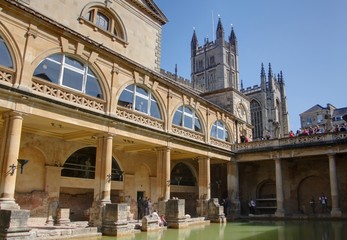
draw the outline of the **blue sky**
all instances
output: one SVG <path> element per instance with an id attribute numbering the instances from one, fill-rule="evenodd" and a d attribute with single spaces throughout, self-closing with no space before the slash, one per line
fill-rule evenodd
<path id="1" fill-rule="evenodd" d="M 220 16 L 225 32 L 225 38 L 229 37 L 232 25 L 237 36 L 239 47 L 239 64 L 240 78 L 243 82 L 244 87 L 260 84 L 260 74 L 261 62 L 267 67 L 271 62 L 273 73 L 283 72 L 286 88 L 291 130 L 296 130 L 300 128 L 300 119 L 299 114 L 318 104 L 325 107 L 328 102 L 338 108 L 347 107 L 347 0 L 293 0 L 289 1 L 279 0 L 180 0 L 173 1 L 166 0 L 155 0 L 155 2 L 166 16 L 169 21 L 163 28 L 161 68 L 173 72 L 177 63 L 178 69 L 178 75 L 190 79 L 190 42 L 195 28 L 200 46 L 207 36 L 210 41 L 215 39 L 215 30 Z"/>

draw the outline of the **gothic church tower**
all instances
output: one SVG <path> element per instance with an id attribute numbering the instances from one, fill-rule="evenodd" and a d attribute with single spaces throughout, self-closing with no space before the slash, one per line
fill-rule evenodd
<path id="1" fill-rule="evenodd" d="M 219 17 L 216 33 L 216 40 L 213 42 L 206 38 L 204 42 L 203 46 L 199 46 L 195 30 L 191 41 L 191 78 L 195 87 L 205 92 L 209 92 L 230 87 L 239 90 L 238 50 L 236 36 L 234 30 L 232 29 L 229 37 L 229 41 L 225 41 L 224 36 L 225 38 L 224 28 Z"/>
<path id="2" fill-rule="evenodd" d="M 195 29 L 191 41 L 191 79 L 194 89 L 200 92 L 200 95 L 235 115 L 239 119 L 237 129 L 239 135 L 245 134 L 244 130 L 246 125 L 253 126 L 252 136 L 247 136 L 254 140 L 268 137 L 271 138 L 277 138 L 287 136 L 289 131 L 289 121 L 284 80 L 282 72 L 276 76 L 272 72 L 271 64 L 269 64 L 268 77 L 262 64 L 261 73 L 260 86 L 256 85 L 252 87 L 243 88 L 243 83 L 239 80 L 238 57 L 238 42 L 233 28 L 232 28 L 227 42 L 224 38 L 225 34 L 224 29 L 220 18 L 219 17 L 216 33 L 216 41 L 210 41 L 206 37 L 203 45 L 199 46 Z"/>

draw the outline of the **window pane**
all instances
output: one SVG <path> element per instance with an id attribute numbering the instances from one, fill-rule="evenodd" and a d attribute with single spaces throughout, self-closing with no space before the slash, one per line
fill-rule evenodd
<path id="1" fill-rule="evenodd" d="M 157 102 L 152 99 L 151 101 L 150 112 L 150 116 L 160 119 L 161 119 L 161 116 L 158 104 L 157 103 Z"/>
<path id="2" fill-rule="evenodd" d="M 82 70 L 84 70 L 84 64 L 83 64 L 80 62 L 74 59 L 67 56 L 65 56 L 65 64 L 69 64 L 68 65 L 76 68 Z"/>
<path id="3" fill-rule="evenodd" d="M 192 113 L 193 113 L 191 109 L 187 107 L 184 107 L 184 110 L 185 114 L 192 115 Z"/>
<path id="4" fill-rule="evenodd" d="M 45 60 L 41 62 L 34 72 L 34 76 L 48 81 L 57 84 L 59 84 L 59 79 L 61 67 L 61 64 L 57 62 L 54 62 L 48 59 L 45 59 Z"/>
<path id="5" fill-rule="evenodd" d="M 217 138 L 221 140 L 224 140 L 224 129 L 218 128 L 218 137 Z"/>
<path id="6" fill-rule="evenodd" d="M 94 20 L 92 18 L 94 10 L 92 10 L 88 12 L 85 17 L 87 19 L 90 21 Z"/>
<path id="7" fill-rule="evenodd" d="M 193 120 L 191 116 L 189 116 L 185 115 L 184 118 L 184 127 L 191 129 L 193 129 Z"/>
<path id="8" fill-rule="evenodd" d="M 215 124 L 213 124 L 211 130 L 211 137 L 217 138 L 216 137 L 216 132 L 217 128 Z"/>
<path id="9" fill-rule="evenodd" d="M 182 126 L 182 107 L 180 107 L 175 113 L 174 115 L 173 122 L 174 125 Z"/>
<path id="10" fill-rule="evenodd" d="M 229 134 L 227 130 L 225 132 L 225 141 L 230 142 Z"/>
<path id="11" fill-rule="evenodd" d="M 94 76 L 88 75 L 87 78 L 86 87 L 85 91 L 87 95 L 94 96 L 92 97 L 102 98 L 102 94 L 101 89 L 99 85 L 98 81 Z"/>
<path id="12" fill-rule="evenodd" d="M 138 96 L 136 96 L 135 105 L 135 110 L 148 114 L 148 100 Z"/>
<path id="13" fill-rule="evenodd" d="M 63 76 L 63 80 L 62 85 L 72 88 L 77 90 L 82 91 L 83 79 L 83 74 L 78 73 L 69 69 L 65 68 L 64 71 Z"/>
<path id="14" fill-rule="evenodd" d="M 13 68 L 13 65 L 11 56 L 5 43 L 4 44 L 4 40 L 0 37 L 0 65 L 10 68 Z"/>
<path id="15" fill-rule="evenodd" d="M 109 27 L 109 21 L 108 17 L 103 14 L 99 12 L 97 13 L 96 24 L 97 26 L 106 31 L 108 31 Z"/>
<path id="16" fill-rule="evenodd" d="M 142 95 L 147 96 L 148 96 L 148 92 L 144 89 L 140 87 L 136 86 L 136 92 Z"/>
<path id="17" fill-rule="evenodd" d="M 194 130 L 200 132 L 202 132 L 201 125 L 199 119 L 195 116 L 194 126 Z"/>
<path id="18" fill-rule="evenodd" d="M 133 90 L 133 85 L 130 85 L 124 90 L 120 96 L 118 101 L 118 105 L 125 107 L 131 108 L 132 110 L 133 106 L 133 93 L 132 88 Z M 130 91 L 129 89 L 130 87 Z"/>

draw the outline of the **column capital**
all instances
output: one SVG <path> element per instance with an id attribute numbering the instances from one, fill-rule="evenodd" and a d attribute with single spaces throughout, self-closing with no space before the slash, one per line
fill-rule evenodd
<path id="1" fill-rule="evenodd" d="M 6 111 L 8 112 L 4 112 L 2 115 L 2 119 L 13 118 L 18 118 L 22 119 L 24 114 L 24 113 L 16 111 Z"/>
<path id="2" fill-rule="evenodd" d="M 200 161 L 201 160 L 208 160 L 211 158 L 207 156 L 199 156 L 193 159 Z"/>
<path id="3" fill-rule="evenodd" d="M 327 153 L 327 155 L 329 158 L 334 157 L 335 157 L 336 153 L 334 152 L 331 152 Z"/>
<path id="4" fill-rule="evenodd" d="M 167 146 L 163 147 L 156 147 L 153 149 L 157 152 L 171 151 L 172 148 L 170 147 L 165 147 Z"/>
<path id="5" fill-rule="evenodd" d="M 96 135 L 93 135 L 97 138 L 112 138 L 117 134 L 110 133 L 106 132 L 108 133 L 104 132 L 106 133 L 100 133 Z"/>

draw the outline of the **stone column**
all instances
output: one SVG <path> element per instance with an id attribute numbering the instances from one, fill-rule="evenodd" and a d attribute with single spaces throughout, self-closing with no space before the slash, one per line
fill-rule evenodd
<path id="1" fill-rule="evenodd" d="M 2 167 L 1 171 L 0 198 L 0 209 L 19 209 L 20 207 L 15 203 L 14 194 L 15 194 L 16 178 L 18 170 L 18 162 L 17 162 L 19 154 L 22 126 L 23 118 L 21 113 L 15 112 L 8 112 L 3 115 L 4 121 L 3 133 L 2 146 L 1 159 L 0 159 Z"/>
<path id="2" fill-rule="evenodd" d="M 280 158 L 276 158 L 275 161 L 275 165 L 276 183 L 276 191 L 277 205 L 277 209 L 275 213 L 275 216 L 278 217 L 284 217 L 285 213 L 284 206 L 284 199 L 283 186 L 282 173 L 281 160 Z"/>
<path id="3" fill-rule="evenodd" d="M 90 214 L 89 225 L 91 226 L 100 227 L 102 224 L 103 209 L 107 203 L 111 203 L 110 197 L 111 195 L 111 180 L 112 158 L 112 152 L 113 136 L 109 134 L 98 136 L 96 157 L 95 172 L 94 200 L 92 208 L 90 210 Z"/>
<path id="4" fill-rule="evenodd" d="M 198 158 L 199 168 L 199 198 L 201 199 L 208 200 L 211 198 L 210 177 L 210 158 L 206 157 L 200 157 Z"/>
<path id="5" fill-rule="evenodd" d="M 111 203 L 110 197 L 111 195 L 111 181 L 112 159 L 112 150 L 113 136 L 108 134 L 109 135 L 103 135 L 98 137 L 97 151 L 96 155 L 95 178 L 96 185 L 94 189 L 95 189 L 94 194 L 95 200 L 98 200 L 101 204 Z"/>
<path id="6" fill-rule="evenodd" d="M 337 217 L 342 216 L 342 213 L 339 206 L 339 198 L 338 187 L 336 171 L 336 167 L 335 154 L 330 154 L 328 155 L 329 159 L 329 166 L 330 178 L 331 198 L 332 205 L 331 214 L 332 216 Z"/>
<path id="7" fill-rule="evenodd" d="M 171 169 L 171 161 L 170 163 L 171 158 L 170 153 L 171 153 L 171 149 L 167 147 L 162 147 L 164 148 L 158 148 L 156 149 L 157 153 L 157 196 L 159 201 L 166 201 L 171 198 L 170 197 L 170 193 L 171 189 L 170 187 Z"/>
<path id="8" fill-rule="evenodd" d="M 232 205 L 232 211 L 230 214 L 237 215 L 241 214 L 240 213 L 239 192 L 239 178 L 238 165 L 235 159 L 231 159 L 231 161 L 227 163 L 227 184 L 228 200 L 230 200 Z M 227 211 L 227 217 L 229 217 L 229 211 L 228 213 Z"/>
<path id="9" fill-rule="evenodd" d="M 56 218 L 57 209 L 59 204 L 60 186 L 60 181 L 56 181 L 61 177 L 61 171 L 63 168 L 59 166 L 48 166 L 47 164 L 46 169 L 45 180 L 46 184 L 45 186 L 45 190 L 48 194 L 48 202 L 49 200 L 48 212 L 46 222 L 47 225 L 53 225 Z"/>

